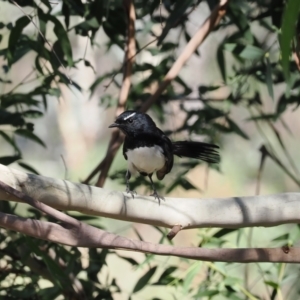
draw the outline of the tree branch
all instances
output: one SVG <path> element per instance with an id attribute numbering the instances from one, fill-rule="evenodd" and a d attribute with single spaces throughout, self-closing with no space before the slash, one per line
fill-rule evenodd
<path id="1" fill-rule="evenodd" d="M 254 197 L 237 197 L 220 199 L 166 198 L 159 206 L 157 200 L 151 197 L 136 195 L 134 199 L 128 194 L 80 184 L 73 183 L 63 180 L 28 174 L 0 165 L 0 180 L 12 188 L 24 193 L 38 201 L 24 201 L 70 226 L 78 226 L 78 221 L 54 209 L 79 211 L 85 214 L 101 216 L 132 222 L 136 222 L 158 226 L 172 228 L 176 225 L 181 226 L 182 229 L 212 227 L 239 228 L 245 227 L 262 226 L 266 227 L 289 223 L 300 223 L 300 193 L 291 193 Z M 0 199 L 11 201 L 20 201 L 19 196 L 14 197 L 0 190 Z"/>
<path id="2" fill-rule="evenodd" d="M 5 183 L 0 181 L 2 191 L 0 197 L 12 201 L 21 201 L 29 204 L 43 212 L 47 212 L 58 220 L 63 222 L 59 224 L 37 220 L 28 219 L 0 212 L 0 225 L 5 228 L 12 230 L 41 239 L 72 246 L 81 247 L 129 250 L 160 255 L 174 256 L 198 260 L 211 261 L 236 262 L 287 262 L 300 263 L 300 248 L 293 248 L 286 246 L 279 248 L 233 249 L 212 249 L 193 247 L 176 247 L 168 245 L 162 245 L 128 239 L 102 230 L 81 222 L 56 210 L 9 186 Z M 46 201 L 53 202 L 54 194 L 48 191 L 55 190 L 62 196 L 65 194 L 68 198 L 64 206 L 69 205 L 80 191 L 85 197 L 80 201 L 86 204 L 92 199 L 87 199 L 95 195 L 96 190 L 100 190 L 104 194 L 104 190 L 71 183 L 52 179 L 48 179 L 35 175 L 27 175 L 23 173 L 23 178 L 16 173 L 16 171 L 10 170 L 11 177 L 16 179 L 18 189 L 28 189 L 28 193 L 32 193 Z M 293 209 L 293 205 L 299 209 L 299 203 L 295 204 L 300 196 L 294 193 L 295 197 L 291 196 L 289 211 L 283 211 L 279 209 L 277 219 L 272 221 L 278 223 L 279 216 L 289 213 L 289 218 Z M 110 203 L 115 204 L 113 201 L 117 193 L 112 192 L 110 198 L 106 196 L 106 208 Z M 256 208 L 252 211 L 260 211 L 260 207 L 256 206 L 253 198 L 249 207 L 243 207 L 244 213 L 248 214 L 247 208 L 254 206 Z M 222 203 L 223 211 L 222 215 L 226 215 L 227 203 Z M 269 203 L 264 202 L 265 213 L 269 213 L 268 208 Z M 275 204 L 271 211 L 278 207 L 275 200 Z M 24 183 L 24 179 L 29 182 L 28 187 Z M 44 183 L 44 188 L 37 184 L 42 182 Z M 239 215 L 239 210 L 236 208 L 236 214 Z M 46 189 L 47 196 L 42 192 Z M 219 214 L 214 209 L 213 214 Z M 271 214 L 271 223 L 274 215 Z M 4 172 L 0 172 L 1 178 Z M 150 215 L 149 209 L 146 214 Z M 227 200 L 221 200 L 219 203 Z M 299 219 L 293 221 L 299 222 Z"/>
<path id="3" fill-rule="evenodd" d="M 168 245 L 160 245 L 147 242 L 128 239 L 102 230 L 83 223 L 79 226 L 66 227 L 61 225 L 43 221 L 28 219 L 6 214 L 0 212 L 0 225 L 5 228 L 12 230 L 41 239 L 72 246 L 81 247 L 115 249 L 128 250 L 159 255 L 175 256 L 190 259 L 208 261 L 241 262 L 245 263 L 254 262 L 281 262 L 300 263 L 300 248 L 291 248 L 286 246 L 281 248 L 268 248 L 238 249 L 214 249 L 191 247 L 176 247 Z"/>
<path id="4" fill-rule="evenodd" d="M 135 52 L 136 54 L 135 35 L 135 22 L 136 18 L 134 5 L 133 0 L 124 0 L 124 5 L 127 16 L 128 21 L 127 22 L 128 26 L 127 27 L 127 45 L 125 53 L 124 62 L 124 70 L 123 81 L 120 92 L 118 104 L 116 112 L 116 116 L 122 113 L 125 109 L 127 99 L 129 94 L 131 83 L 132 67 L 133 67 Z M 119 130 L 114 129 L 110 140 L 106 155 L 102 162 L 100 163 L 101 169 L 98 180 L 96 186 L 102 187 L 104 184 L 109 170 L 117 151 L 122 143 L 123 139 Z"/>

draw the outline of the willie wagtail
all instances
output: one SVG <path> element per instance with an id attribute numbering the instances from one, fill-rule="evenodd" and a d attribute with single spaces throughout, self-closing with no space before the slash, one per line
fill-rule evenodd
<path id="1" fill-rule="evenodd" d="M 133 196 L 133 192 L 129 188 L 129 181 L 132 175 L 138 172 L 143 176 L 148 176 L 150 180 L 152 188 L 154 192 L 152 195 L 160 201 L 160 197 L 155 188 L 152 178 L 153 173 L 156 172 L 157 178 L 161 180 L 170 172 L 173 166 L 174 155 L 192 158 L 200 159 L 209 163 L 218 163 L 220 159 L 217 149 L 220 148 L 216 145 L 201 142 L 183 141 L 172 142 L 156 125 L 152 118 L 147 114 L 131 110 L 128 110 L 119 115 L 114 123 L 109 126 L 109 128 L 118 127 L 125 135 L 125 139 L 123 147 L 123 154 L 128 163 L 126 178 L 126 192 Z"/>

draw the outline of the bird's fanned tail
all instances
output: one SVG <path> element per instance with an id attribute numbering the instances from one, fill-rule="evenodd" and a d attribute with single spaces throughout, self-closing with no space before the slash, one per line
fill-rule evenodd
<path id="1" fill-rule="evenodd" d="M 178 142 L 173 142 L 173 153 L 178 156 L 181 157 L 185 157 L 199 159 L 209 163 L 217 163 L 220 161 L 220 157 L 217 149 L 219 148 L 217 145 L 200 142 L 184 141 L 176 141 Z"/>

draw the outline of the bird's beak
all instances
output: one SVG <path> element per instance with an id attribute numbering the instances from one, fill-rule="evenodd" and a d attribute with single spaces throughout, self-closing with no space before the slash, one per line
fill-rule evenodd
<path id="1" fill-rule="evenodd" d="M 113 123 L 107 128 L 110 128 L 119 127 L 119 124 L 115 123 Z"/>

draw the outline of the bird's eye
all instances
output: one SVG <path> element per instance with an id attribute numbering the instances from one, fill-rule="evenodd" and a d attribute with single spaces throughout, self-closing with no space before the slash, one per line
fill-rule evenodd
<path id="1" fill-rule="evenodd" d="M 129 121 L 127 122 L 132 123 L 133 121 L 133 119 L 131 118 L 127 120 Z"/>

